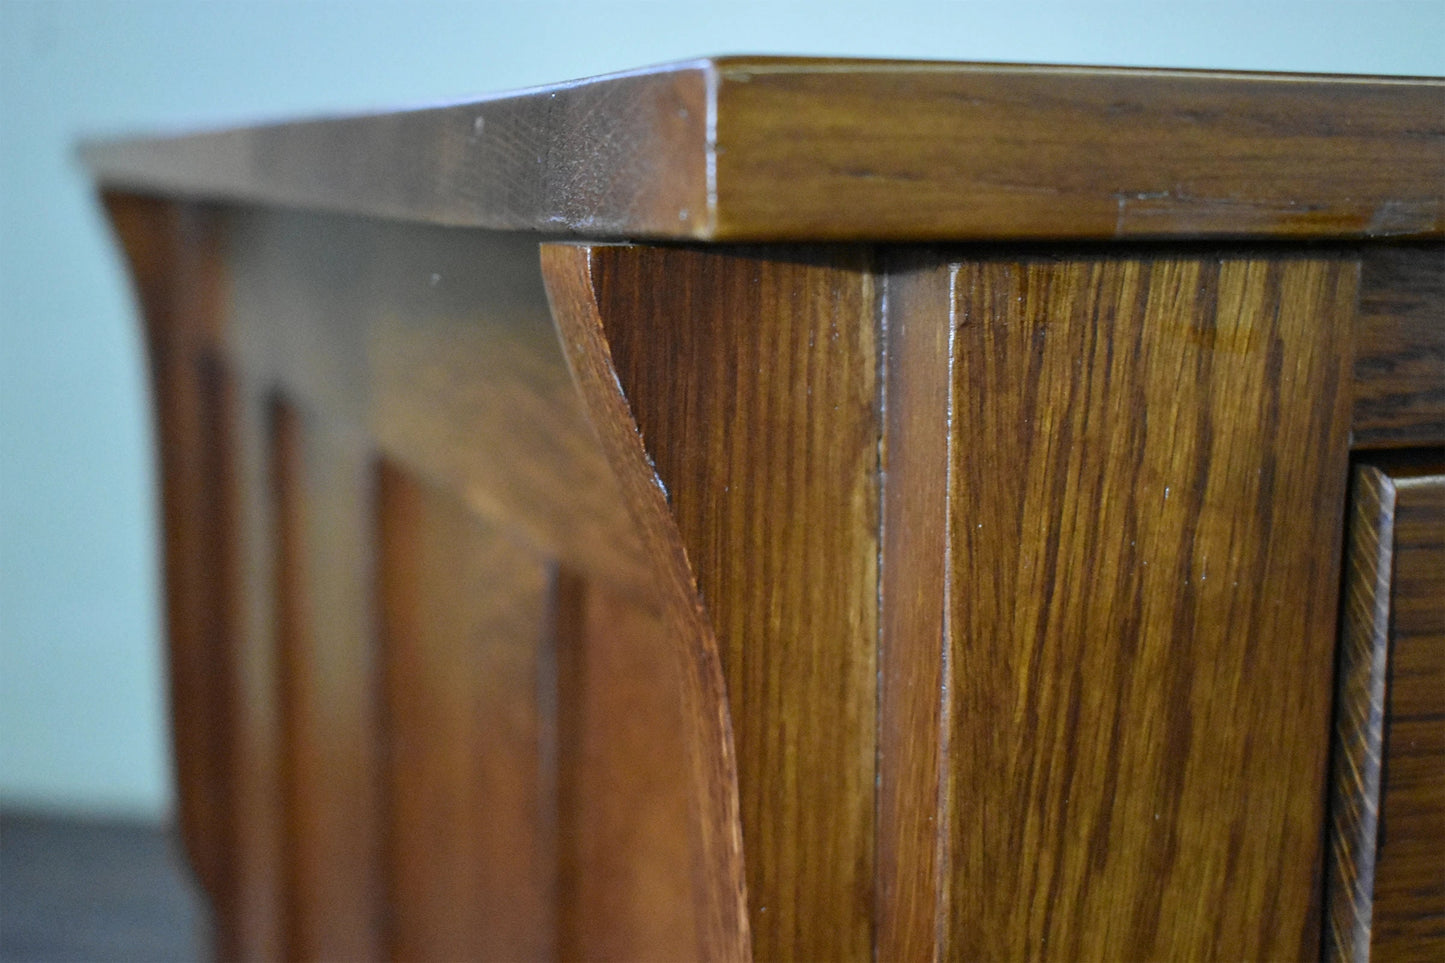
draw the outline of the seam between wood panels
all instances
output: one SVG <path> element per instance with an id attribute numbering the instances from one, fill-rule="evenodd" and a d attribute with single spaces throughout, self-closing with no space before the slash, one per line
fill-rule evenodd
<path id="1" fill-rule="evenodd" d="M 891 265 L 888 260 L 875 252 L 871 260 L 875 286 L 875 312 L 878 346 L 875 354 L 878 376 L 878 434 L 875 465 L 879 482 L 876 494 L 878 509 L 878 535 L 876 547 L 875 590 L 877 621 L 875 636 L 875 693 L 873 809 L 873 860 L 872 903 L 870 910 L 872 931 L 871 959 L 878 963 L 881 906 L 880 895 L 879 835 L 882 824 L 882 773 L 883 761 L 885 634 L 885 548 L 887 537 L 887 492 L 890 485 L 887 472 L 889 387 L 889 355 L 888 294 Z"/>
<path id="2" fill-rule="evenodd" d="M 953 527 L 950 512 L 954 482 L 955 435 L 954 430 L 956 395 L 954 372 L 957 329 L 957 283 L 960 267 L 959 263 L 949 263 L 947 320 L 948 326 L 946 368 L 947 386 L 945 417 L 945 476 L 943 504 L 943 572 L 940 653 L 938 745 L 935 850 L 935 919 L 934 962 L 946 958 L 947 910 L 951 902 L 951 878 L 948 843 L 953 827 L 951 815 L 951 723 L 952 695 L 950 682 L 951 658 L 953 576 L 951 562 L 953 551 Z"/>

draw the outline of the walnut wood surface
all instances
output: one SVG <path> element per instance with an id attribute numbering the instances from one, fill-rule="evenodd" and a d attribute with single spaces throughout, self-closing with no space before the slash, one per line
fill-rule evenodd
<path id="1" fill-rule="evenodd" d="M 946 681 L 947 793 L 938 821 L 947 835 L 945 955 L 950 958 L 1307 958 L 1317 953 L 1321 840 L 1328 742 L 1339 537 L 1347 456 L 1349 321 L 1355 298 L 1355 273 L 1348 261 L 1275 250 L 1253 254 L 999 256 L 937 265 L 949 276 L 935 318 L 953 329 L 948 507 L 950 592 Z"/>
<path id="2" fill-rule="evenodd" d="M 1385 245 L 1364 249 L 1361 259 L 1360 303 L 1356 323 L 1356 351 L 1353 394 L 1352 443 L 1356 449 L 1445 444 L 1445 246 L 1433 245 Z"/>
<path id="3" fill-rule="evenodd" d="M 93 143 L 83 153 L 97 181 L 115 189 L 317 208 L 449 224 L 610 237 L 691 238 L 717 240 L 895 240 L 1013 238 L 1441 236 L 1445 231 L 1445 87 L 1436 80 L 1210 73 L 1186 71 L 766 58 L 716 58 L 423 110 L 262 126 L 180 138 Z"/>

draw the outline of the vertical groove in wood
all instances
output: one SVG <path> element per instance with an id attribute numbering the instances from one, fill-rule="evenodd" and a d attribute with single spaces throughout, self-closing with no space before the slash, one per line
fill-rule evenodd
<path id="1" fill-rule="evenodd" d="M 278 558 L 274 452 L 275 411 L 272 399 L 260 388 L 239 378 L 234 381 L 237 479 L 240 591 L 238 625 L 239 647 L 234 664 L 234 746 L 232 776 L 235 819 L 233 860 L 236 876 L 233 893 L 237 925 L 236 956 L 250 960 L 272 960 L 286 958 L 286 916 L 287 894 L 281 703 L 275 609 Z"/>
<path id="2" fill-rule="evenodd" d="M 276 635 L 280 651 L 278 687 L 281 705 L 287 865 L 286 941 L 291 958 L 371 960 L 384 954 L 379 779 L 381 738 L 376 700 L 372 582 L 372 479 L 370 454 L 365 443 L 350 430 L 317 422 L 284 402 L 275 407 L 273 453 L 276 524 Z"/>
<path id="3" fill-rule="evenodd" d="M 234 415 L 236 399 L 232 381 L 220 361 L 208 352 L 195 354 L 190 360 L 196 393 L 189 401 L 194 409 L 198 462 L 186 483 L 197 488 L 184 498 L 198 528 L 196 553 L 180 563 L 190 569 L 183 576 L 172 570 L 182 583 L 181 592 L 197 592 L 195 615 L 201 623 L 197 636 L 185 641 L 188 677 L 201 686 L 188 697 L 203 702 L 205 708 L 195 707 L 176 726 L 199 721 L 190 713 L 204 712 L 209 718 L 200 732 L 184 738 L 194 739 L 187 751 L 207 754 L 209 758 L 196 762 L 206 774 L 192 783 L 191 795 L 204 797 L 211 813 L 214 855 L 214 900 L 219 914 L 216 951 L 222 959 L 241 956 L 244 941 L 238 903 L 239 867 L 235 858 L 241 814 L 237 809 L 239 780 L 245 777 L 238 767 L 238 717 L 237 664 L 243 644 L 238 626 L 239 589 Z"/>
<path id="4" fill-rule="evenodd" d="M 382 638 L 382 687 L 388 751 L 383 758 L 387 819 L 385 856 L 391 918 L 389 956 L 404 960 L 459 959 L 544 960 L 556 958 L 554 805 L 551 749 L 553 700 L 541 690 L 554 684 L 546 664 L 558 629 L 550 607 L 554 589 L 550 564 L 467 510 L 452 496 L 418 482 L 402 467 L 384 459 L 378 470 L 378 581 Z"/>
<path id="5" fill-rule="evenodd" d="M 879 674 L 877 959 L 882 960 L 938 960 L 941 956 L 940 914 L 946 905 L 940 804 L 945 790 L 944 703 L 947 585 L 948 444 L 951 402 L 949 325 L 939 323 L 935 312 L 948 299 L 953 269 L 928 255 L 898 256 L 885 264 L 886 295 L 884 299 L 885 366 Z"/>
<path id="6" fill-rule="evenodd" d="M 277 779 L 281 802 L 281 819 L 278 827 L 285 856 L 282 867 L 280 919 L 280 933 L 286 959 L 301 959 L 305 954 L 301 931 L 306 887 L 302 855 L 307 850 L 299 787 L 304 781 L 306 760 L 297 756 L 298 729 L 306 723 L 301 682 L 305 674 L 306 614 L 303 605 L 305 560 L 302 491 L 304 468 L 299 414 L 281 396 L 270 397 L 267 407 L 269 486 L 271 513 L 273 632 L 276 648 L 274 687 L 279 727 Z"/>
<path id="7" fill-rule="evenodd" d="M 871 268 L 860 254 L 594 247 L 591 274 L 615 371 L 664 491 L 720 646 L 734 728 L 754 951 L 763 959 L 865 959 L 873 956 L 874 798 L 877 729 L 878 471 L 877 322 Z"/>
<path id="8" fill-rule="evenodd" d="M 1366 961 L 1370 959 L 1370 933 L 1384 731 L 1386 667 L 1388 654 L 1389 598 L 1395 491 L 1389 477 L 1375 467 L 1361 466 L 1354 473 L 1353 502 L 1349 520 L 1336 701 L 1325 905 L 1324 955 L 1329 960 Z"/>
<path id="9" fill-rule="evenodd" d="M 1007 256 L 961 263 L 953 307 L 955 408 L 952 488 L 951 719 L 951 956 L 1306 958 L 1318 952 L 1320 867 L 1339 545 L 1348 440 L 1349 319 L 1354 309 L 1356 269 L 1346 261 L 1273 251 L 1229 256 Z"/>
<path id="10" fill-rule="evenodd" d="M 585 650 L 587 587 L 582 574 L 566 566 L 556 569 L 552 589 L 552 641 L 548 691 L 554 722 L 547 768 L 553 776 L 552 813 L 556 826 L 552 856 L 555 865 L 556 959 L 573 960 L 588 958 L 586 913 L 581 904 L 585 896 L 588 867 L 583 849 L 586 796 L 583 742 L 589 720 L 586 707 L 580 704 L 589 688 L 587 660 Z"/>

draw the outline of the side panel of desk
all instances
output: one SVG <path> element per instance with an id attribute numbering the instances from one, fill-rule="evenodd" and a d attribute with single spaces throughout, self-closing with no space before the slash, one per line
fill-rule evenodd
<path id="1" fill-rule="evenodd" d="M 107 205 L 130 257 L 148 327 L 164 483 L 172 705 L 183 830 L 197 872 L 213 903 L 221 958 L 573 958 L 583 951 L 611 958 L 739 958 L 747 954 L 745 929 L 721 935 L 707 900 L 729 872 L 701 861 L 691 736 L 678 674 L 693 655 L 667 625 L 665 597 L 558 348 L 538 271 L 535 240 L 274 212 L 209 209 L 117 195 Z"/>
<path id="2" fill-rule="evenodd" d="M 222 957 L 663 957 L 1312 956 L 1318 943 L 1338 565 L 1350 446 L 1438 443 L 1438 248 L 1138 247 L 1035 249 L 545 245 L 539 266 L 535 238 L 288 212 L 208 208 L 115 195 L 109 201 L 147 315 L 163 470 L 172 694 L 183 831 L 216 910 Z"/>

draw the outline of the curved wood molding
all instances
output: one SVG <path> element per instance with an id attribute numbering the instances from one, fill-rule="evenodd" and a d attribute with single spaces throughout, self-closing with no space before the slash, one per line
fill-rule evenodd
<path id="1" fill-rule="evenodd" d="M 688 560 L 662 488 L 614 369 L 591 274 L 593 249 L 584 246 L 542 245 L 542 269 L 559 335 L 579 390 L 622 488 L 643 542 L 657 568 L 664 617 L 676 642 L 675 653 L 681 666 L 683 715 L 702 730 L 687 741 L 698 790 L 694 795 L 701 831 L 698 891 L 707 904 L 696 908 L 700 944 L 718 961 L 752 960 L 732 727 L 717 641 L 701 602 Z"/>
<path id="2" fill-rule="evenodd" d="M 548 249 L 543 261 L 561 314 L 574 314 L 563 291 L 588 281 L 596 319 L 586 342 L 573 321 L 560 324 L 580 380 L 624 395 L 630 419 L 602 430 L 627 442 L 633 482 L 679 544 L 665 546 L 682 579 L 691 574 L 715 635 L 732 723 L 753 950 L 758 959 L 871 959 L 875 878 L 880 415 L 876 276 L 867 253 L 856 250 L 605 246 Z M 616 400 L 594 413 L 618 422 Z"/>

